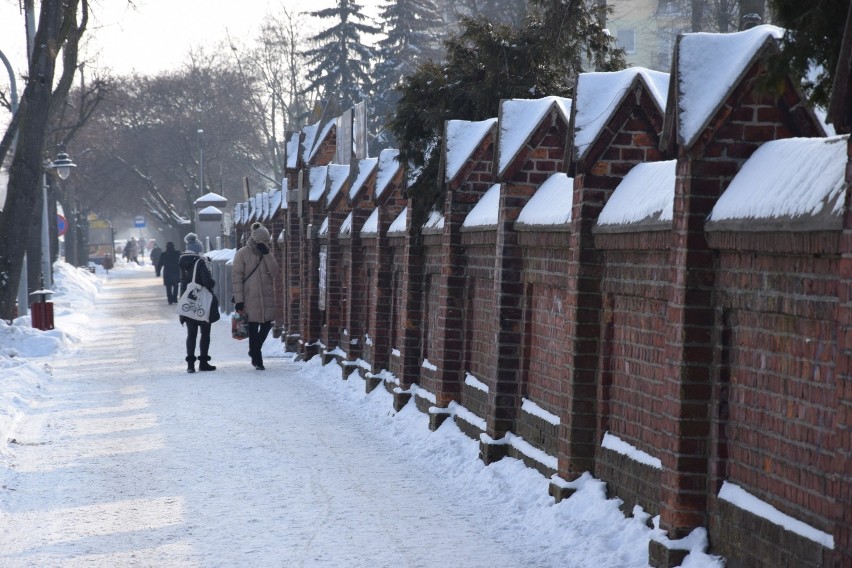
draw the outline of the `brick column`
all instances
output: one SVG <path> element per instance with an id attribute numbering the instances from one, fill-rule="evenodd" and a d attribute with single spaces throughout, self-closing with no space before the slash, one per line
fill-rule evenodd
<path id="1" fill-rule="evenodd" d="M 300 214 L 300 190 L 296 184 L 297 189 L 288 191 L 286 196 L 288 207 L 286 211 L 285 256 L 287 264 L 284 268 L 284 296 L 285 328 L 284 340 L 287 351 L 294 352 L 299 351 L 299 342 L 301 337 L 300 326 L 301 284 L 301 260 L 300 253 L 302 246 L 302 236 Z"/>

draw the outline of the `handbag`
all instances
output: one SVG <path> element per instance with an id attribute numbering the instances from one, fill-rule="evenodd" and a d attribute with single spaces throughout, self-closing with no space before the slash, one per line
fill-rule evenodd
<path id="1" fill-rule="evenodd" d="M 234 312 L 231 317 L 231 329 L 232 337 L 237 340 L 242 340 L 247 338 L 249 334 L 248 327 L 248 318 L 246 314 L 242 312 Z"/>
<path id="2" fill-rule="evenodd" d="M 212 292 L 195 281 L 198 261 L 195 262 L 192 278 L 178 301 L 177 308 L 178 315 L 199 321 L 205 322 L 209 321 L 213 296 Z"/>

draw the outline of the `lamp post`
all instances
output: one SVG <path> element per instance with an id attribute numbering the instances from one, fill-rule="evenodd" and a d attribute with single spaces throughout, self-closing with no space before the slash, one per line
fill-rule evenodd
<path id="1" fill-rule="evenodd" d="M 59 151 L 55 160 L 46 162 L 44 169 L 42 193 L 43 201 L 41 231 L 41 267 L 43 282 L 43 287 L 48 289 L 52 287 L 51 259 L 50 251 L 49 222 L 49 212 L 47 196 L 48 185 L 47 172 L 51 171 L 61 179 L 67 179 L 71 171 L 76 165 L 69 157 L 64 148 L 64 145 L 60 145 Z"/>
<path id="2" fill-rule="evenodd" d="M 204 195 L 203 186 L 204 182 L 203 179 L 204 168 L 203 155 L 203 130 L 199 128 L 197 132 L 199 137 L 199 152 L 200 150 L 199 163 L 200 167 L 199 174 L 199 197 L 202 197 Z"/>

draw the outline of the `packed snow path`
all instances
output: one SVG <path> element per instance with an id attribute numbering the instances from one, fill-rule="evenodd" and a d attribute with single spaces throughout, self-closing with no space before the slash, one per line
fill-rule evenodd
<path id="1" fill-rule="evenodd" d="M 100 295 L 87 335 L 75 351 L 50 362 L 52 378 L 11 433 L 0 499 L 0 566 L 5 567 L 185 567 L 486 567 L 645 566 L 647 531 L 640 522 L 623 520 L 610 500 L 576 505 L 585 519 L 554 521 L 554 507 L 545 492 L 546 479 L 510 459 L 498 469 L 485 467 L 476 459 L 476 446 L 449 422 L 435 433 L 428 432 L 426 418 L 410 405 L 395 417 L 383 388 L 366 397 L 361 379 L 340 380 L 340 372 L 315 362 L 297 363 L 286 357 L 272 337 L 267 343 L 266 371 L 254 371 L 245 352 L 248 344 L 230 339 L 227 317 L 214 325 L 211 352 L 216 372 L 186 373 L 183 331 L 158 279 L 148 270 L 111 275 Z M 531 495 L 507 496 L 516 480 L 526 477 L 538 484 Z"/>

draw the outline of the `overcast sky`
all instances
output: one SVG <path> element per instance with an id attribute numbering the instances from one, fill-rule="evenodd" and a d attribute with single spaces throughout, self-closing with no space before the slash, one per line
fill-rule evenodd
<path id="1" fill-rule="evenodd" d="M 230 34 L 245 44 L 255 37 L 265 14 L 279 11 L 282 5 L 293 11 L 313 11 L 334 5 L 332 0 L 90 0 L 92 17 L 87 34 L 96 49 L 89 52 L 97 54 L 97 61 L 100 66 L 110 68 L 120 75 L 134 70 L 144 74 L 153 74 L 161 70 L 178 68 L 185 59 L 190 47 L 207 44 L 213 45 Z M 19 75 L 24 66 L 25 56 L 25 34 L 24 21 L 18 8 L 19 0 L 0 0 L 0 50 L 11 60 Z M 0 85 L 8 85 L 8 74 L 0 66 Z M 363 0 L 365 5 L 376 6 L 381 0 Z M 135 5 L 136 9 L 130 7 L 130 1 Z M 376 13 L 374 6 L 370 11 Z"/>

